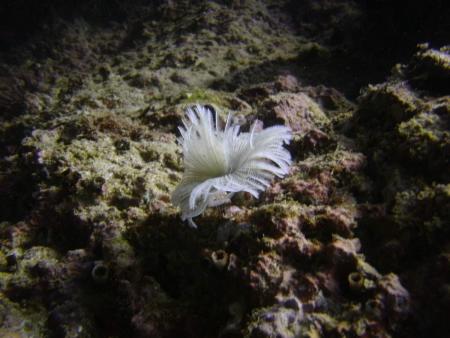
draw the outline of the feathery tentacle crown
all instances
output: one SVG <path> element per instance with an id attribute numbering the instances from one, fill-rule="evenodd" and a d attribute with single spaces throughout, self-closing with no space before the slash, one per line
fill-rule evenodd
<path id="1" fill-rule="evenodd" d="M 191 226 L 197 227 L 192 218 L 198 216 L 209 206 L 216 206 L 229 202 L 232 195 L 240 191 L 245 191 L 256 197 L 270 185 L 271 179 L 275 176 L 282 177 L 288 173 L 291 162 L 290 153 L 282 146 L 291 140 L 291 130 L 285 126 L 274 126 L 255 132 L 256 121 L 252 126 L 249 132 L 240 133 L 240 126 L 231 121 L 231 115 L 228 116 L 225 126 L 221 128 L 218 114 L 203 106 L 197 105 L 187 109 L 186 114 L 187 119 L 183 119 L 183 127 L 179 127 L 181 136 L 178 140 L 182 147 L 184 159 L 184 176 L 172 195 L 172 203 L 181 208 L 183 220 L 187 220 Z"/>

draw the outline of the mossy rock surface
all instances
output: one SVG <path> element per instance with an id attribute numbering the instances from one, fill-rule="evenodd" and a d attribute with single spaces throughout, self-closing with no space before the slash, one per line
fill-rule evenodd
<path id="1" fill-rule="evenodd" d="M 78 5 L 40 3 L 41 7 L 22 0 L 6 9 L 36 25 L 34 32 L 1 30 L 0 38 L 6 42 L 0 53 L 0 337 L 392 337 L 439 336 L 447 332 L 445 315 L 449 313 L 448 270 L 450 156 L 449 49 L 421 44 L 414 54 L 415 35 L 387 42 L 386 36 L 395 36 L 399 26 L 414 31 L 390 10 L 380 10 L 352 1 L 190 1 L 95 1 Z M 229 204 L 208 209 L 197 219 L 198 229 L 189 228 L 180 218 L 180 211 L 171 204 L 171 194 L 184 175 L 178 128 L 187 108 L 196 104 L 206 105 L 225 120 L 229 114 L 245 133 L 256 122 L 257 128 L 283 124 L 293 129 L 293 140 L 288 146 L 293 162 L 288 176 L 273 181 L 257 200 L 245 193 L 236 193 Z M 402 9 L 400 17 L 419 17 L 414 6 Z M 443 34 L 436 16 L 435 34 Z M 393 53 L 384 53 L 387 44 Z M 429 32 L 428 26 L 416 31 Z"/>

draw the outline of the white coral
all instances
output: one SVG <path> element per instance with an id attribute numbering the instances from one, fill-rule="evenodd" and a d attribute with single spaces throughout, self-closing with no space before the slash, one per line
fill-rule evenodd
<path id="1" fill-rule="evenodd" d="M 282 177 L 288 173 L 291 162 L 290 153 L 283 147 L 283 143 L 289 143 L 291 136 L 291 130 L 284 126 L 272 126 L 259 132 L 255 131 L 256 123 L 251 127 L 250 133 L 239 133 L 240 126 L 232 122 L 229 114 L 224 128 L 220 128 L 220 122 L 217 113 L 213 114 L 207 107 L 197 105 L 186 110 L 187 119 L 183 119 L 184 127 L 179 127 L 181 134 L 179 141 L 182 146 L 184 158 L 184 175 L 181 182 L 171 196 L 173 204 L 181 208 L 183 220 L 188 220 L 191 226 L 197 227 L 191 218 L 198 216 L 209 206 L 216 206 L 229 202 L 234 192 L 245 191 L 256 197 L 267 187 L 274 176 Z"/>

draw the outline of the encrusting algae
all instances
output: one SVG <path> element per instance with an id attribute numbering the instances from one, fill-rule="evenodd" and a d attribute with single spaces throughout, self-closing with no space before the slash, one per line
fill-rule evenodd
<path id="1" fill-rule="evenodd" d="M 0 51 L 0 290 L 0 336 L 16 337 L 330 337 L 439 337 L 448 332 L 445 316 L 450 310 L 448 235 L 450 215 L 449 49 L 420 44 L 413 54 L 411 41 L 418 39 L 403 18 L 414 24 L 414 6 L 401 9 L 401 15 L 352 2 L 308 1 L 209 1 L 107 2 L 95 0 L 74 9 L 68 4 L 38 4 L 66 20 L 49 20 L 44 9 L 27 41 L 15 38 Z M 21 1 L 8 11 L 37 8 L 28 1 Z M 386 37 L 397 33 L 400 26 L 409 33 L 393 42 Z M 197 230 L 184 225 L 182 218 L 196 217 Z M 412 53 L 411 61 L 394 67 L 388 79 L 388 68 Z M 229 155 L 219 152 L 227 136 L 231 138 Z M 182 130 L 185 150 L 178 143 L 180 120 L 187 120 Z M 427 4 L 427 13 L 437 20 L 435 4 Z M 432 30 L 443 35 L 438 20 Z M 10 39 L 1 29 L 1 41 Z"/>

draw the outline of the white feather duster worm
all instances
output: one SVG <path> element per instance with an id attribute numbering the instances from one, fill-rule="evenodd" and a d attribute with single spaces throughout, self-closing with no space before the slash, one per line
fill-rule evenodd
<path id="1" fill-rule="evenodd" d="M 271 179 L 275 176 L 282 177 L 288 173 L 291 162 L 291 155 L 282 145 L 291 141 L 291 130 L 284 126 L 273 126 L 257 132 L 254 123 L 249 133 L 240 133 L 240 127 L 232 122 L 229 114 L 224 128 L 220 127 L 218 114 L 203 106 L 197 105 L 186 110 L 187 119 L 183 119 L 184 127 L 179 127 L 181 134 L 178 142 L 182 145 L 184 160 L 184 175 L 181 182 L 172 195 L 172 203 L 181 208 L 183 220 L 187 220 L 191 226 L 197 227 L 192 218 L 198 216 L 209 206 L 216 206 L 229 202 L 234 192 L 245 191 L 256 197 L 270 185 Z"/>

